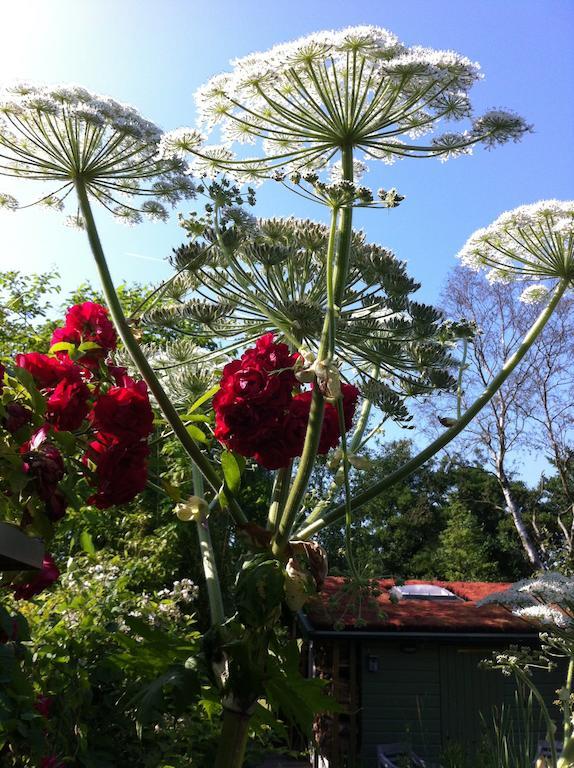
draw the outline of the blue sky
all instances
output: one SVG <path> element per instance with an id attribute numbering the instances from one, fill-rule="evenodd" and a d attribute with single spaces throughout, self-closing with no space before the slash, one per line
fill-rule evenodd
<path id="1" fill-rule="evenodd" d="M 407 198 L 397 211 L 361 211 L 355 220 L 373 240 L 393 249 L 400 258 L 408 260 L 410 272 L 423 283 L 420 298 L 435 302 L 456 253 L 474 229 L 486 225 L 504 210 L 545 198 L 571 199 L 574 174 L 574 103 L 571 79 L 574 68 L 574 3 L 569 0 L 354 0 L 290 0 L 286 3 L 264 3 L 257 0 L 164 0 L 160 3 L 144 0 L 29 0 L 19 3 L 3 3 L 0 37 L 0 80 L 25 79 L 50 83 L 71 82 L 135 105 L 144 115 L 167 129 L 194 123 L 193 91 L 211 76 L 228 68 L 228 60 L 321 29 L 366 23 L 387 27 L 407 43 L 455 50 L 481 63 L 485 79 L 473 89 L 473 103 L 478 114 L 492 107 L 512 108 L 534 125 L 535 132 L 520 142 L 443 163 L 436 160 L 405 160 L 391 167 L 374 165 L 366 181 L 371 187 L 397 187 Z M 36 272 L 56 265 L 66 291 L 95 276 L 84 234 L 65 228 L 59 215 L 32 210 L 0 217 L 0 266 Z M 164 257 L 184 239 L 175 215 L 168 224 L 147 224 L 134 228 L 122 227 L 104 214 L 98 218 L 102 239 L 116 280 L 155 281 L 170 273 Z M 325 210 L 307 204 L 270 182 L 259 188 L 256 213 L 263 216 L 300 215 L 325 220 Z M 16 192 L 21 201 L 34 195 L 30 184 Z M 6 179 L 0 179 L 0 191 L 14 191 Z"/>

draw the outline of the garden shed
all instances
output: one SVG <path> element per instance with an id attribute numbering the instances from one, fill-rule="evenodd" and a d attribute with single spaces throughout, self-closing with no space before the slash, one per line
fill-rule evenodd
<path id="1" fill-rule="evenodd" d="M 315 725 L 321 760 L 317 756 L 315 764 L 331 768 L 377 768 L 377 745 L 401 742 L 410 745 L 418 754 L 434 765 L 448 752 L 477 753 L 482 733 L 481 716 L 490 722 L 494 707 L 505 706 L 509 712 L 515 711 L 515 678 L 478 667 L 480 661 L 513 644 L 536 647 L 539 638 L 534 627 L 497 605 L 477 606 L 479 600 L 510 585 L 498 583 L 408 581 L 400 586 L 391 580 L 377 580 L 367 595 L 352 589 L 342 577 L 328 577 L 321 593 L 308 607 L 301 619 L 302 630 L 309 641 L 309 666 L 311 673 L 331 681 L 332 693 L 345 709 L 345 713 L 323 716 Z M 535 679 L 552 711 L 557 689 L 563 685 L 563 669 L 551 673 L 541 672 Z"/>

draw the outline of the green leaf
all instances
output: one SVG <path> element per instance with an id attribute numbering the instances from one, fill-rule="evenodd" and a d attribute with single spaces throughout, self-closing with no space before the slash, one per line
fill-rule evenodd
<path id="1" fill-rule="evenodd" d="M 178 487 L 174 485 L 164 478 L 161 478 L 161 485 L 162 487 L 170 498 L 178 504 L 181 500 L 181 493 Z"/>
<path id="2" fill-rule="evenodd" d="M 73 343 L 65 342 L 58 342 L 51 346 L 49 352 L 52 353 L 63 351 L 70 353 L 75 351 L 76 347 Z"/>
<path id="3" fill-rule="evenodd" d="M 205 443 L 207 442 L 207 437 L 203 431 L 198 427 L 192 424 L 185 426 L 188 433 L 195 441 Z"/>
<path id="4" fill-rule="evenodd" d="M 95 554 L 96 550 L 93 541 L 92 537 L 87 530 L 83 530 L 80 535 L 80 545 L 84 552 L 91 555 Z"/>
<path id="5" fill-rule="evenodd" d="M 199 414 L 189 413 L 182 417 L 183 421 L 199 422 L 208 423 L 211 421 L 211 416 L 204 414 Z"/>
<path id="6" fill-rule="evenodd" d="M 287 670 L 282 667 L 281 660 L 270 655 L 269 660 L 276 659 L 269 666 L 270 675 L 265 682 L 266 697 L 275 711 L 280 711 L 291 722 L 295 724 L 304 732 L 310 734 L 313 721 L 315 715 L 324 712 L 341 712 L 345 709 L 325 692 L 327 681 L 316 679 L 306 679 L 299 672 L 292 669 Z"/>
<path id="7" fill-rule="evenodd" d="M 46 406 L 44 398 L 38 390 L 34 379 L 30 372 L 23 368 L 17 366 L 14 369 L 12 374 L 15 379 L 22 385 L 29 395 L 34 411 L 40 416 L 44 414 Z"/>
<path id="8" fill-rule="evenodd" d="M 220 387 L 219 385 L 215 385 L 206 392 L 195 401 L 189 409 L 189 414 L 196 410 L 208 400 L 210 399 L 219 391 Z"/>
<path id="9" fill-rule="evenodd" d="M 235 495 L 239 491 L 241 483 L 241 476 L 245 466 L 245 461 L 244 457 L 226 450 L 221 453 L 221 462 L 225 481 L 231 493 Z"/>
<path id="10" fill-rule="evenodd" d="M 165 708 L 165 695 L 169 692 L 174 701 L 176 707 L 179 711 L 183 711 L 187 705 L 193 702 L 201 692 L 201 686 L 199 678 L 196 672 L 181 665 L 171 667 L 162 675 L 154 680 L 134 696 L 130 704 L 137 704 L 136 720 L 140 739 L 144 725 L 161 718 Z"/>
<path id="11" fill-rule="evenodd" d="M 78 348 L 79 352 L 85 352 L 94 350 L 98 350 L 102 349 L 101 345 L 91 341 L 87 341 L 80 344 Z"/>

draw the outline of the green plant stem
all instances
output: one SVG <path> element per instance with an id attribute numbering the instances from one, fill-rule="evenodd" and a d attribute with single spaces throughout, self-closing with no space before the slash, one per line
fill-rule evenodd
<path id="1" fill-rule="evenodd" d="M 570 658 L 568 666 L 565 689 L 569 699 L 564 701 L 563 708 L 563 749 L 558 764 L 559 768 L 568 768 L 574 764 L 574 739 L 572 736 L 572 710 L 570 700 L 574 678 L 574 659 Z"/>
<path id="2" fill-rule="evenodd" d="M 326 276 L 327 308 L 319 344 L 318 360 L 332 363 L 336 344 L 336 334 L 337 320 L 344 291 L 349 263 L 352 234 L 352 224 L 353 208 L 349 206 L 342 209 L 333 208 L 331 215 L 331 222 L 327 256 Z M 313 470 L 319 444 L 324 410 L 324 399 L 318 388 L 314 387 L 304 445 L 298 468 L 289 493 L 273 545 L 274 554 L 281 554 L 287 545 Z M 343 179 L 353 181 L 353 152 L 351 146 L 342 148 L 342 163 Z"/>
<path id="3" fill-rule="evenodd" d="M 355 453 L 366 443 L 371 435 L 369 435 L 363 440 L 364 433 L 366 429 L 372 407 L 372 401 L 365 398 L 362 403 L 359 417 L 348 448 L 348 452 Z M 305 521 L 305 525 L 307 525 L 320 516 L 321 512 L 327 507 L 332 498 L 339 490 L 339 486 L 333 482 L 330 487 L 325 496 L 313 509 Z M 378 377 L 379 367 L 375 366 L 373 374 L 374 378 Z"/>
<path id="4" fill-rule="evenodd" d="M 207 515 L 204 514 L 196 521 L 202 564 L 206 585 L 212 625 L 219 625 L 225 623 L 225 616 L 221 588 Z M 203 499 L 204 491 L 204 479 L 197 465 L 192 463 L 192 477 L 194 494 Z"/>
<path id="5" fill-rule="evenodd" d="M 568 286 L 568 280 L 562 280 L 556 287 L 548 304 L 541 312 L 527 333 L 518 349 L 504 364 L 501 370 L 469 408 L 465 411 L 457 422 L 416 456 L 407 462 L 401 467 L 350 500 L 351 509 L 356 510 L 396 483 L 410 475 L 454 439 L 470 422 L 493 396 L 514 370 L 534 343 L 548 321 Z M 296 532 L 299 539 L 307 539 L 321 529 L 343 518 L 346 513 L 345 505 L 339 505 L 311 523 L 305 525 Z"/>
<path id="6" fill-rule="evenodd" d="M 345 428 L 345 419 L 342 396 L 337 399 L 337 407 L 341 441 L 342 464 L 344 481 L 344 503 L 346 511 L 345 516 L 345 546 L 347 559 L 352 576 L 356 579 L 360 578 L 354 559 L 352 544 L 352 511 L 348 502 L 351 494 L 349 476 L 349 466 Z"/>
<path id="7" fill-rule="evenodd" d="M 568 763 L 564 763 L 560 766 L 556 749 L 555 736 L 556 727 L 550 715 L 543 697 L 535 684 L 525 672 L 517 667 L 513 667 L 512 670 L 517 678 L 530 690 L 539 704 L 542 715 L 547 727 L 547 736 L 549 743 L 551 753 L 552 767 L 561 768 L 567 768 Z"/>
<path id="8" fill-rule="evenodd" d="M 289 485 L 292 469 L 292 461 L 290 461 L 287 467 L 279 469 L 275 475 L 267 523 L 267 529 L 272 531 L 275 535 L 279 520 L 285 504 L 289 489 Z"/>
<path id="9" fill-rule="evenodd" d="M 93 216 L 85 184 L 80 178 L 75 183 L 81 212 L 84 220 L 89 241 L 100 277 L 106 301 L 118 333 L 133 361 L 155 398 L 164 416 L 186 451 L 197 465 L 215 493 L 219 492 L 222 486 L 229 501 L 230 511 L 236 523 L 244 524 L 247 520 L 238 503 L 210 463 L 204 456 L 189 434 L 179 415 L 160 383 L 132 332 L 124 313 L 112 280 Z"/>
<path id="10" fill-rule="evenodd" d="M 244 760 L 248 737 L 250 717 L 248 714 L 227 709 L 224 708 L 222 733 L 218 743 L 218 749 L 216 759 L 214 764 L 214 768 L 242 768 Z"/>

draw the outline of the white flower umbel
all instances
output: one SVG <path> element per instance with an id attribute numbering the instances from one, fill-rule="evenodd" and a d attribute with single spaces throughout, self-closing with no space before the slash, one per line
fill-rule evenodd
<path id="1" fill-rule="evenodd" d="M 574 621 L 563 611 L 558 608 L 546 605 L 537 605 L 521 608 L 516 608 L 513 612 L 515 615 L 529 621 L 533 621 L 561 629 L 570 629 L 574 627 Z"/>
<path id="2" fill-rule="evenodd" d="M 130 224 L 139 223 L 142 214 L 153 220 L 165 220 L 168 214 L 160 201 L 173 205 L 182 199 L 195 196 L 195 190 L 175 149 L 179 146 L 190 147 L 195 145 L 190 134 L 185 134 L 171 140 L 170 158 L 164 159 L 162 151 L 162 132 L 157 126 L 141 117 L 135 109 L 109 98 L 92 94 L 79 87 L 47 87 L 20 85 L 6 89 L 0 96 L 0 174 L 46 182 L 50 190 L 37 201 L 59 211 L 75 184 L 81 182 L 89 194 L 118 218 Z M 13 197 L 0 194 L 0 204 L 13 209 L 19 206 Z M 137 197 L 148 198 L 141 206 L 132 202 Z"/>
<path id="3" fill-rule="evenodd" d="M 447 157 L 465 153 L 479 141 L 490 147 L 505 141 L 518 139 L 530 128 L 519 116 L 498 109 L 474 119 L 468 94 L 473 84 L 480 78 L 479 65 L 454 52 L 406 46 L 387 30 L 371 26 L 356 26 L 337 31 L 324 31 L 233 61 L 231 72 L 215 76 L 197 91 L 196 98 L 201 128 L 209 132 L 217 126 L 221 129 L 220 139 L 225 142 L 257 144 L 261 149 L 256 157 L 218 158 L 221 170 L 247 172 L 254 167 L 260 176 L 267 177 L 280 167 L 287 171 L 321 169 L 344 149 L 361 149 L 367 157 L 380 157 L 388 161 L 396 158 L 430 156 Z M 441 122 L 447 123 L 448 132 L 423 141 L 422 137 L 434 133 Z M 450 124 L 463 120 L 469 121 L 463 132 L 453 132 Z M 197 156 L 205 155 L 205 150 L 196 149 Z"/>
<path id="4" fill-rule="evenodd" d="M 527 287 L 520 295 L 519 299 L 522 303 L 529 304 L 539 304 L 545 302 L 549 295 L 548 287 L 540 283 L 538 283 Z"/>
<path id="5" fill-rule="evenodd" d="M 480 606 L 494 603 L 506 606 L 517 615 L 522 615 L 516 611 L 521 611 L 526 608 L 544 605 L 558 607 L 564 610 L 572 611 L 574 607 L 574 577 L 569 577 L 557 572 L 547 572 L 535 578 L 522 580 L 512 585 L 509 589 L 491 594 L 476 604 Z"/>
<path id="6" fill-rule="evenodd" d="M 489 226 L 474 233 L 458 254 L 462 264 L 476 270 L 489 267 L 488 279 L 497 282 L 510 282 L 518 280 L 563 279 L 574 280 L 574 201 L 547 200 L 519 207 L 500 216 Z M 542 300 L 540 290 L 543 286 L 538 285 L 523 294 L 525 301 Z"/>

